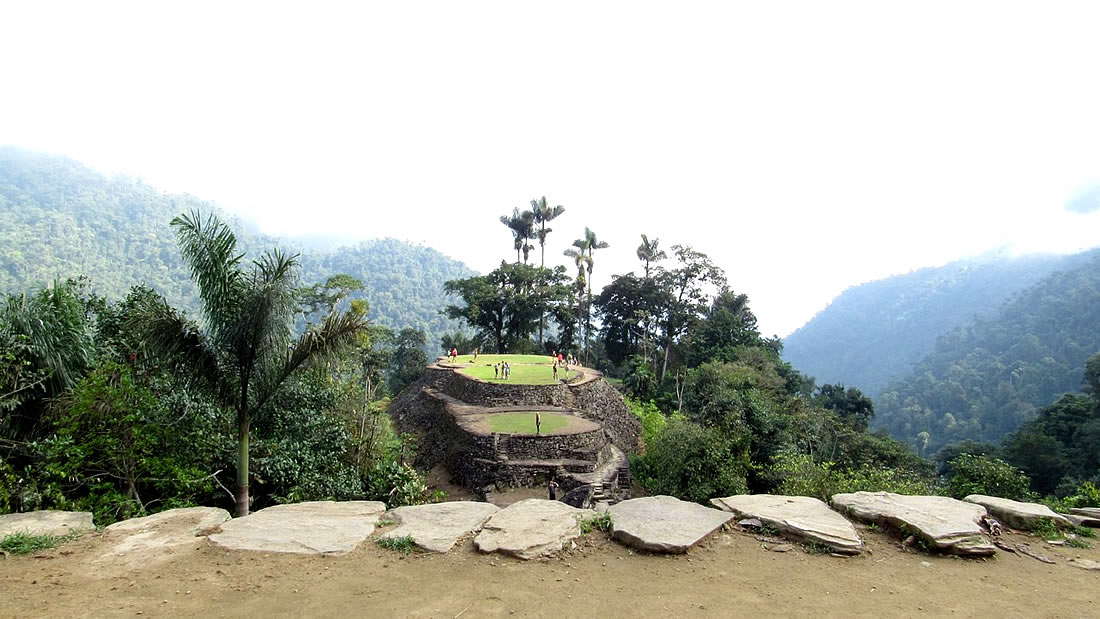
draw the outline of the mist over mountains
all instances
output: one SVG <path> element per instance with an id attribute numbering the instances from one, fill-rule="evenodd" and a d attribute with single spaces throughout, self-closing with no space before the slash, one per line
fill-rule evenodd
<path id="1" fill-rule="evenodd" d="M 197 306 L 194 286 L 182 262 L 169 221 L 177 215 L 194 210 L 217 214 L 234 228 L 246 254 L 274 246 L 301 252 L 303 286 L 319 282 L 336 273 L 346 273 L 362 280 L 367 288 L 360 296 L 370 302 L 372 322 L 394 328 L 410 327 L 425 330 L 432 350 L 442 334 L 463 328 L 438 312 L 448 299 L 443 290 L 444 281 L 473 275 L 471 268 L 432 249 L 392 239 L 376 239 L 330 250 L 333 239 L 280 240 L 259 233 L 256 225 L 226 214 L 218 205 L 187 195 L 165 194 L 139 180 L 118 176 L 109 178 L 71 159 L 0 146 L 0 292 L 11 294 L 51 282 L 54 278 L 88 276 L 92 290 L 111 298 L 121 298 L 134 285 L 145 283 L 164 295 L 171 304 L 194 311 Z"/>

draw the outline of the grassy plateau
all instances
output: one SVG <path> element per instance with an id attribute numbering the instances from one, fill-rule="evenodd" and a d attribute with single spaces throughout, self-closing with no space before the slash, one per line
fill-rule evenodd
<path id="1" fill-rule="evenodd" d="M 487 420 L 491 431 L 500 433 L 515 434 L 536 434 L 535 411 L 498 413 L 489 416 Z M 540 412 L 542 434 L 552 433 L 565 427 L 568 423 L 568 416 L 559 413 L 545 412 Z"/>

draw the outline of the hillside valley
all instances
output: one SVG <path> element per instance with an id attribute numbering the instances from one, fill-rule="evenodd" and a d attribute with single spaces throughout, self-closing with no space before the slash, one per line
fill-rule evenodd
<path id="1" fill-rule="evenodd" d="M 1011 256 L 1004 252 L 991 252 L 977 257 L 956 261 L 941 267 L 931 267 L 855 286 L 843 292 L 808 322 L 784 339 L 784 358 L 802 372 L 817 379 L 817 383 L 839 383 L 859 388 L 873 397 L 881 394 L 891 382 L 908 375 L 922 358 L 933 350 L 937 339 L 953 329 L 969 324 L 977 317 L 992 317 L 1011 296 L 1056 271 L 1074 269 L 1100 254 L 1100 249 L 1072 255 L 1041 255 Z"/>
<path id="2" fill-rule="evenodd" d="M 165 194 L 138 180 L 124 177 L 109 178 L 69 159 L 0 146 L 0 293 L 13 294 L 60 279 L 88 276 L 91 289 L 111 299 L 121 299 L 132 286 L 144 283 L 164 295 L 169 302 L 194 312 L 197 308 L 197 292 L 177 249 L 175 236 L 168 224 L 175 216 L 195 210 L 220 216 L 238 227 L 241 246 L 246 252 L 278 246 L 301 253 L 302 285 L 318 283 L 341 272 L 362 280 L 366 288 L 350 296 L 369 301 L 371 322 L 398 330 L 407 327 L 425 331 L 429 348 L 434 351 L 442 334 L 463 330 L 458 323 L 443 316 L 439 311 L 449 297 L 442 288 L 445 281 L 474 274 L 467 266 L 432 249 L 389 238 L 371 240 L 329 251 L 302 248 L 295 244 L 253 232 L 212 203 L 187 195 Z"/>

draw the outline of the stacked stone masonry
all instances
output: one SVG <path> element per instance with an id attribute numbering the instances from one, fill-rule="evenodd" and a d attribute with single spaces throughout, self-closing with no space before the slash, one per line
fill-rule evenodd
<path id="1" fill-rule="evenodd" d="M 614 500 L 629 497 L 630 478 L 627 454 L 637 450 L 641 428 L 619 395 L 598 373 L 588 369 L 582 378 L 570 384 L 538 385 L 499 384 L 480 381 L 443 366 L 432 364 L 422 378 L 396 397 L 390 408 L 399 429 L 419 436 L 417 466 L 425 469 L 444 464 L 456 483 L 484 492 L 511 487 L 535 487 L 557 481 L 563 493 L 586 485 L 600 488 Z M 581 431 L 543 435 L 507 434 L 487 431 L 477 422 L 491 414 L 534 410 L 572 415 L 591 422 Z"/>

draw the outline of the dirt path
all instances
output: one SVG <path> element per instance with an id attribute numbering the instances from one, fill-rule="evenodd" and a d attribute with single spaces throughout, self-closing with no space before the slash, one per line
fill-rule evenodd
<path id="1" fill-rule="evenodd" d="M 407 616 L 424 617 L 543 616 L 547 617 L 680 616 L 913 616 L 1094 617 L 1100 607 L 1100 574 L 1071 566 L 1065 561 L 1076 556 L 1100 561 L 1100 547 L 1081 550 L 1048 547 L 1029 537 L 1013 536 L 1059 562 L 1056 566 L 1005 553 L 986 561 L 929 556 L 904 549 L 881 533 L 864 530 L 872 554 L 850 559 L 808 554 L 797 548 L 784 554 L 765 550 L 755 538 L 740 532 L 720 533 L 685 556 L 656 556 L 634 553 L 597 533 L 587 537 L 580 547 L 556 559 L 526 562 L 476 553 L 468 539 L 447 555 L 400 555 L 369 542 L 344 557 L 318 557 L 222 551 L 201 538 L 156 562 L 99 561 L 106 546 L 94 535 L 39 556 L 0 559 L 0 616 Z"/>

